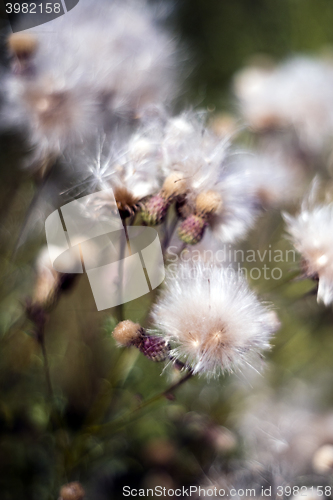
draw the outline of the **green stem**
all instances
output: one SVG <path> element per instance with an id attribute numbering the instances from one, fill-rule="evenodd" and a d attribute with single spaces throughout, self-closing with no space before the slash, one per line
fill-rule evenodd
<path id="1" fill-rule="evenodd" d="M 166 226 L 165 234 L 162 245 L 163 254 L 165 253 L 169 244 L 171 240 L 178 223 L 178 219 L 177 216 L 174 216 L 172 222 L 171 220 L 170 226 Z"/>
<path id="2" fill-rule="evenodd" d="M 140 404 L 133 410 L 127 414 L 116 419 L 108 423 L 97 426 L 92 426 L 87 428 L 86 431 L 89 433 L 98 434 L 101 432 L 102 434 L 107 433 L 115 427 L 118 429 L 121 428 L 128 423 L 132 421 L 131 417 L 145 408 L 158 401 L 170 395 L 177 389 L 193 376 L 193 372 L 189 371 L 185 376 L 162 392 L 156 395 Z"/>
<path id="3" fill-rule="evenodd" d="M 120 251 L 118 269 L 119 288 L 118 293 L 119 301 L 120 303 L 115 307 L 115 311 L 117 319 L 120 322 L 125 319 L 124 314 L 124 309 L 122 299 L 123 271 L 125 251 L 126 244 L 124 239 L 121 237 L 120 246 Z M 127 245 L 129 246 L 128 232 L 127 231 L 126 221 L 122 219 L 123 226 L 124 228 Z"/>
<path id="4" fill-rule="evenodd" d="M 43 357 L 44 365 L 44 372 L 47 386 L 48 394 L 50 401 L 50 402 L 54 402 L 54 393 L 52 385 L 50 373 L 49 362 L 46 348 L 45 344 L 45 340 L 44 331 L 39 337 L 39 342 L 40 344 Z"/>
<path id="5" fill-rule="evenodd" d="M 193 376 L 193 372 L 191 369 L 185 376 L 162 392 L 145 401 L 139 405 L 133 410 L 122 416 L 108 423 L 100 425 L 87 427 L 84 432 L 89 438 L 93 435 L 104 436 L 117 432 L 127 425 L 133 422 L 142 415 L 136 415 L 144 409 L 159 401 L 164 398 L 169 396 Z M 71 468 L 75 467 L 87 456 L 94 450 L 89 450 L 82 453 L 78 459 L 74 460 L 71 464 Z"/>

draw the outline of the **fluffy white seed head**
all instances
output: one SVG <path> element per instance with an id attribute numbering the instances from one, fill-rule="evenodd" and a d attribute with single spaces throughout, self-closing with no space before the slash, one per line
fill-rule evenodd
<path id="1" fill-rule="evenodd" d="M 170 119 L 166 125 L 162 148 L 163 148 L 163 171 L 167 177 L 175 171 L 182 175 L 186 185 L 186 198 L 183 213 L 184 217 L 198 213 L 204 213 L 208 220 L 208 227 L 216 237 L 224 242 L 232 242 L 243 237 L 254 223 L 257 213 L 257 209 L 251 188 L 244 175 L 227 168 L 231 153 L 229 141 L 220 137 L 207 128 L 205 122 L 206 115 L 202 113 L 186 112 L 177 117 Z"/>
<path id="2" fill-rule="evenodd" d="M 317 186 L 315 182 L 310 193 L 303 203 L 300 213 L 294 217 L 287 214 L 284 215 L 291 239 L 296 249 L 301 255 L 304 261 L 306 274 L 310 277 L 319 278 L 318 294 L 317 296 L 318 300 L 329 306 L 333 301 L 333 203 L 321 204 L 314 201 Z"/>
<path id="3" fill-rule="evenodd" d="M 186 361 L 192 368 L 195 373 L 201 373 L 210 378 L 226 371 L 230 372 L 252 364 L 256 366 L 260 360 L 260 352 L 269 348 L 269 340 L 279 326 L 275 313 L 260 302 L 256 296 L 249 288 L 245 280 L 231 269 L 213 267 L 198 263 L 192 267 L 188 265 L 179 268 L 176 275 L 170 275 L 166 283 L 166 289 L 153 309 L 152 316 L 154 325 L 160 329 L 165 337 L 174 347 L 172 354 Z"/>
<path id="4" fill-rule="evenodd" d="M 166 123 L 162 147 L 163 149 L 163 168 L 166 176 L 175 171 L 182 173 L 184 178 L 187 182 L 188 190 L 194 197 L 204 190 L 209 190 L 218 179 L 221 166 L 227 155 L 229 144 L 227 140 L 222 140 L 205 126 L 205 113 L 184 112 L 179 116 L 171 118 Z"/>

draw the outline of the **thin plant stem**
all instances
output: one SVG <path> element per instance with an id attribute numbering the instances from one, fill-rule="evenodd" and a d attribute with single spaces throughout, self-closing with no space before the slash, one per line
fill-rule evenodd
<path id="1" fill-rule="evenodd" d="M 120 303 L 115 308 L 117 320 L 120 322 L 124 320 L 124 310 L 122 302 L 122 296 L 123 274 L 123 267 L 125 252 L 125 242 L 121 238 L 120 249 L 119 264 L 118 268 L 119 274 L 119 288 L 118 295 L 120 299 Z M 122 218 L 122 222 L 124 230 L 126 242 L 129 254 L 132 255 L 126 220 Z M 135 216 L 130 219 L 129 226 L 133 223 Z"/>
<path id="2" fill-rule="evenodd" d="M 130 243 L 128 232 L 126 221 L 127 220 L 122 220 L 125 234 L 127 245 L 128 250 L 130 255 L 132 255 L 132 253 Z"/>
<path id="3" fill-rule="evenodd" d="M 177 216 L 174 216 L 169 226 L 167 224 L 165 234 L 162 245 L 163 254 L 165 253 L 169 244 L 171 240 L 178 223 L 178 219 Z"/>
<path id="4" fill-rule="evenodd" d="M 123 238 L 121 238 L 120 245 L 119 260 L 118 267 L 118 271 L 119 287 L 118 292 L 119 304 L 115 308 L 116 316 L 119 322 L 124 321 L 124 310 L 122 301 L 123 267 L 124 263 L 125 249 L 126 246 Z M 122 221 L 125 232 L 126 242 L 128 237 L 126 225 L 125 221 Z"/>
<path id="5" fill-rule="evenodd" d="M 167 389 L 138 405 L 136 408 L 125 415 L 118 418 L 108 423 L 97 426 L 91 426 L 85 430 L 89 433 L 98 433 L 96 434 L 107 432 L 115 427 L 118 429 L 121 428 L 128 423 L 132 421 L 131 417 L 145 408 L 158 401 L 170 395 L 187 381 L 193 376 L 193 372 L 191 369 L 185 376 L 178 381 L 167 388 Z"/>
<path id="6" fill-rule="evenodd" d="M 135 409 L 120 417 L 108 423 L 96 426 L 87 427 L 84 431 L 90 438 L 93 435 L 102 436 L 117 432 L 127 425 L 133 423 L 136 419 L 141 417 L 140 413 L 144 409 L 161 400 L 166 397 L 169 397 L 176 390 L 186 382 L 193 376 L 193 372 L 191 369 L 185 376 L 160 393 L 150 398 L 139 405 Z M 73 461 L 69 468 L 73 469 L 94 450 L 89 450 L 81 454 L 79 458 Z"/>
<path id="7" fill-rule="evenodd" d="M 43 357 L 43 361 L 45 378 L 48 392 L 48 395 L 51 402 L 55 401 L 54 400 L 54 393 L 51 380 L 49 362 L 46 348 L 45 343 L 45 341 L 44 330 L 41 335 L 39 337 L 39 344 L 40 344 Z"/>

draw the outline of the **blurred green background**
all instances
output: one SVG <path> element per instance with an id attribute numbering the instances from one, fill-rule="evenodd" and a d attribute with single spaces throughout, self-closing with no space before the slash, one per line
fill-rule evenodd
<path id="1" fill-rule="evenodd" d="M 176 2 L 177 18 L 176 26 L 192 52 L 196 67 L 190 80 L 190 92 L 185 97 L 188 102 L 213 106 L 224 109 L 231 105 L 228 99 L 228 93 L 231 78 L 236 71 L 255 56 L 267 55 L 277 60 L 295 53 L 314 53 L 324 50 L 329 50 L 333 40 L 333 6 L 329 0 L 255 0 L 251 1 L 241 0 L 184 0 Z"/>

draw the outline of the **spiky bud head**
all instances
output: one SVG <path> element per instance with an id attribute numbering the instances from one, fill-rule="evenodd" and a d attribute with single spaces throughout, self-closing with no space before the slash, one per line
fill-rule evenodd
<path id="1" fill-rule="evenodd" d="M 143 209 L 142 214 L 143 221 L 150 226 L 154 226 L 162 223 L 165 219 L 170 204 L 170 200 L 166 198 L 160 193 L 151 197 L 146 203 Z"/>
<path id="2" fill-rule="evenodd" d="M 131 320 L 126 320 L 121 322 L 117 325 L 113 331 L 113 337 L 120 345 L 128 347 L 135 344 L 138 339 L 143 334 L 143 330 L 140 324 L 132 322 Z"/>
<path id="3" fill-rule="evenodd" d="M 85 496 L 85 492 L 83 488 L 80 483 L 76 482 L 74 482 L 63 486 L 60 491 L 60 495 L 59 500 L 83 500 L 84 496 Z"/>
<path id="4" fill-rule="evenodd" d="M 194 245 L 198 243 L 202 240 L 207 223 L 205 219 L 198 215 L 192 214 L 183 221 L 179 227 L 178 232 L 178 236 L 183 242 L 187 244 Z"/>
<path id="5" fill-rule="evenodd" d="M 14 33 L 9 36 L 8 41 L 8 46 L 11 52 L 15 55 L 20 59 L 28 59 L 34 55 L 38 47 L 38 43 L 37 38 L 33 35 L 26 33 L 19 32 L 21 33 Z"/>
<path id="6" fill-rule="evenodd" d="M 168 357 L 170 348 L 167 342 L 161 337 L 148 334 L 146 332 L 140 325 L 129 320 L 126 320 L 119 323 L 113 331 L 113 336 L 120 346 L 132 347 L 131 346 L 138 348 L 142 354 L 152 361 L 158 362 L 163 361 Z"/>
<path id="7" fill-rule="evenodd" d="M 144 333 L 141 337 L 138 338 L 134 345 L 139 349 L 141 353 L 145 355 L 149 359 L 155 362 L 159 362 L 163 361 L 168 357 L 170 350 L 169 344 L 162 338 L 160 337 Z"/>
<path id="8" fill-rule="evenodd" d="M 216 192 L 212 190 L 200 193 L 196 199 L 196 212 L 204 216 L 208 216 L 216 214 L 220 209 L 222 205 L 222 201 L 221 196 Z"/>
<path id="9" fill-rule="evenodd" d="M 163 196 L 167 199 L 172 199 L 176 197 L 183 196 L 186 194 L 187 188 L 187 184 L 183 174 L 180 172 L 175 171 L 170 174 L 165 180 L 162 188 L 162 192 Z"/>

